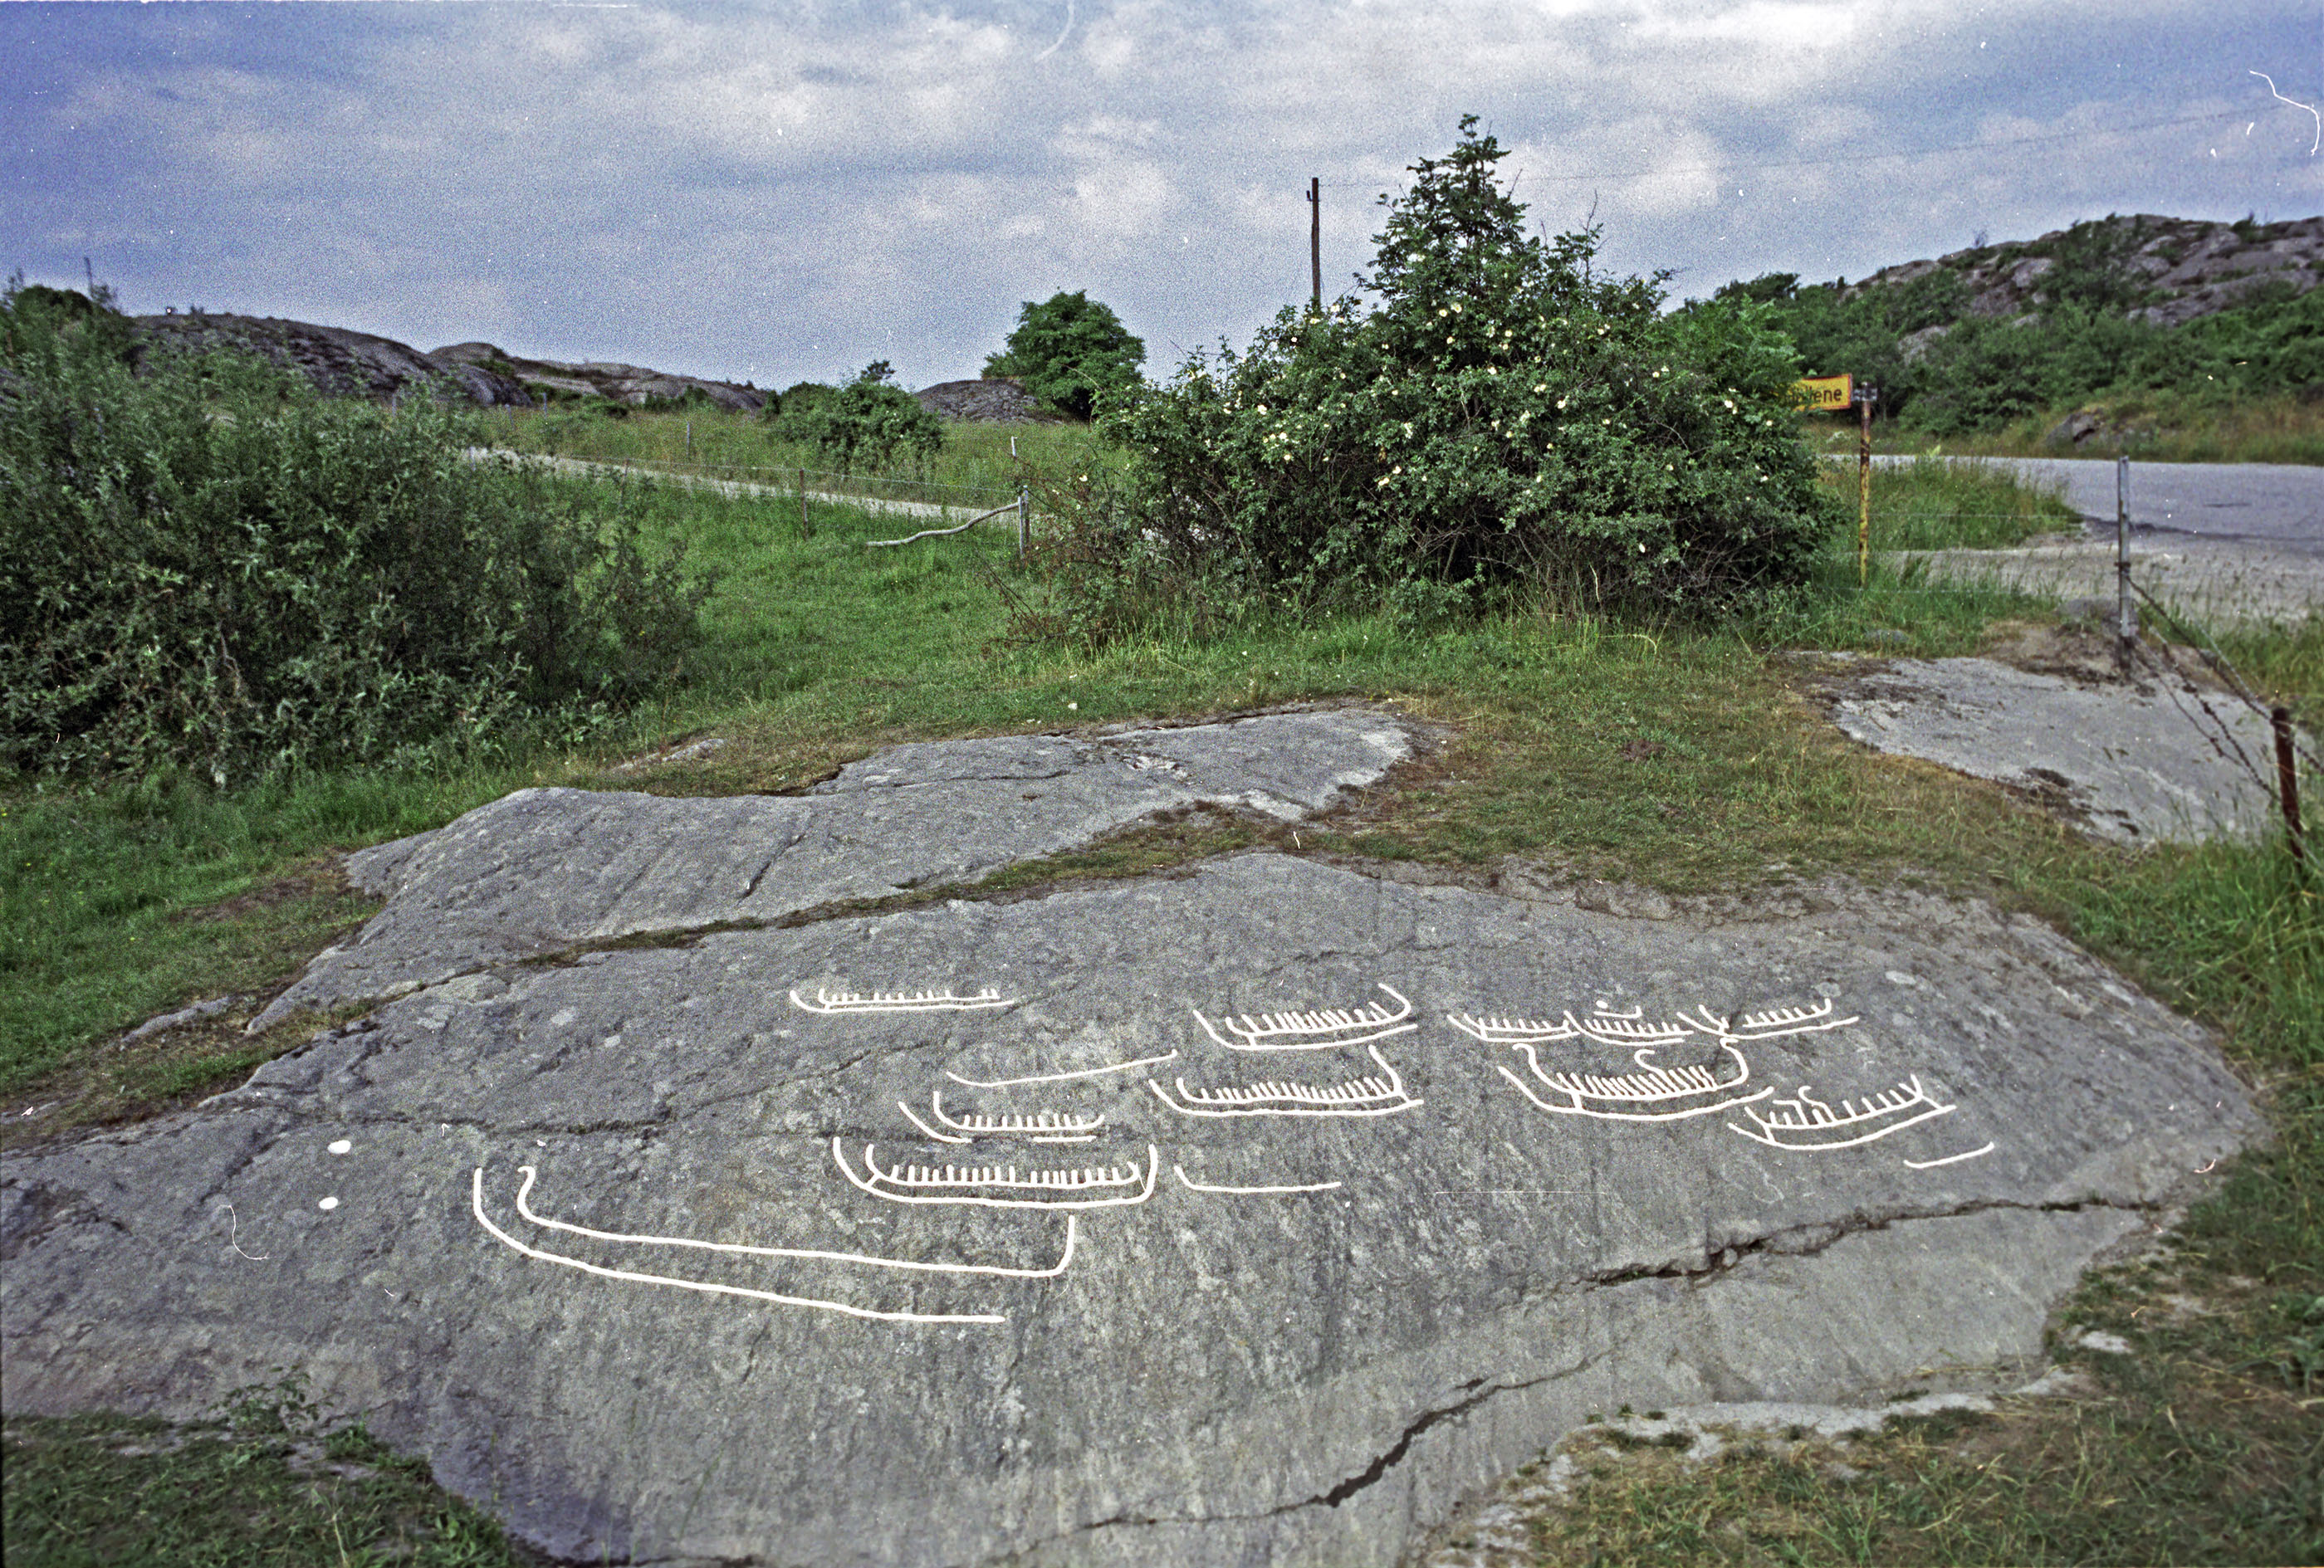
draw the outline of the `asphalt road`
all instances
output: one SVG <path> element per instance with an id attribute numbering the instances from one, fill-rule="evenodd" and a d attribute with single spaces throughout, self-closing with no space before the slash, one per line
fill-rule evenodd
<path id="1" fill-rule="evenodd" d="M 2128 516 L 2135 529 L 2196 536 L 2203 538 L 2262 544 L 2297 554 L 2324 556 L 2324 467 L 2290 464 L 2134 463 L 2129 470 Z M 2061 484 L 2067 503 L 2111 535 L 2116 509 L 2116 464 L 2111 460 L 1990 458 L 1976 460 L 2013 468 L 2028 479 Z M 1881 457 L 1881 464 L 1914 461 L 1904 457 Z"/>

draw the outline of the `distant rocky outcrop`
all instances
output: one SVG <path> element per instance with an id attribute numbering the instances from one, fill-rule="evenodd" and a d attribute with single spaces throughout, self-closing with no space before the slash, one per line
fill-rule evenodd
<path id="1" fill-rule="evenodd" d="M 484 406 L 526 406 L 535 401 L 518 380 L 472 363 L 445 361 L 392 339 L 341 328 L 279 318 L 200 313 L 137 316 L 132 319 L 147 352 L 199 352 L 230 347 L 255 353 L 278 365 L 302 372 L 321 396 L 389 400 L 413 395 L 466 400 Z"/>
<path id="2" fill-rule="evenodd" d="M 1005 423 L 1059 423 L 1058 416 L 1040 407 L 1029 392 L 1013 379 L 993 379 L 954 381 L 931 386 L 913 395 L 928 410 L 946 418 Z"/>
<path id="3" fill-rule="evenodd" d="M 643 367 L 614 362 L 570 363 L 516 357 L 487 342 L 466 342 L 437 348 L 429 353 L 433 360 L 483 370 L 520 382 L 539 398 L 560 396 L 604 399 L 633 406 L 682 399 L 696 392 L 715 405 L 736 411 L 756 412 L 762 408 L 770 394 L 752 387 L 659 371 Z"/>
<path id="4" fill-rule="evenodd" d="M 2324 280 L 2324 215 L 2272 223 L 2218 223 L 2149 215 L 2110 215 L 2022 242 L 1979 246 L 1885 269 L 1840 290 L 1843 301 L 1876 289 L 1908 285 L 1946 271 L 1960 280 L 1963 316 L 2016 318 L 2037 313 L 2061 298 L 2076 298 L 2167 327 L 2247 303 L 2258 291 L 2277 285 L 2302 294 Z M 1906 340 L 1910 360 L 1946 330 L 1941 326 L 1923 329 Z"/>

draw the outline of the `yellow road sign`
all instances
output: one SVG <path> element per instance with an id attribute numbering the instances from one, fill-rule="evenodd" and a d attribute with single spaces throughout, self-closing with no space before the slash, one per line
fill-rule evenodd
<path id="1" fill-rule="evenodd" d="M 1796 384 L 1803 406 L 1817 411 L 1844 411 L 1849 408 L 1853 389 L 1851 373 L 1835 376 L 1808 378 Z"/>

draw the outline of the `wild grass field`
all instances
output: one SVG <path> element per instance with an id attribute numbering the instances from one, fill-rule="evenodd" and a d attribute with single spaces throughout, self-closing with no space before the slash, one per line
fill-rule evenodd
<path id="1" fill-rule="evenodd" d="M 1418 626 L 1358 612 L 1308 625 L 1264 620 L 1202 638 L 1155 631 L 1095 649 L 1011 635 L 1044 593 L 1039 554 L 1020 566 L 1011 533 L 993 526 L 890 552 L 866 548 L 894 523 L 818 502 L 803 536 L 795 503 L 656 491 L 650 527 L 682 538 L 721 581 L 691 683 L 577 745 L 548 742 L 429 773 L 313 774 L 234 789 L 100 787 L 16 778 L 0 791 L 0 1138 L 18 1146 L 180 1105 L 302 1041 L 312 1021 L 245 1039 L 238 1025 L 312 953 L 370 912 L 333 870 L 337 852 L 433 827 L 513 788 L 545 783 L 690 793 L 796 790 L 892 741 L 1233 713 L 1293 701 L 1388 701 L 1450 732 L 1429 785 L 1297 830 L 1223 812 L 1138 830 L 969 888 L 919 889 L 899 903 L 1142 871 L 1252 844 L 1360 863 L 1415 859 L 1480 880 L 1511 857 L 1549 878 L 1602 878 L 1684 894 L 1826 875 L 1933 887 L 2037 913 L 2175 1006 L 2215 1024 L 2270 1108 L 2276 1142 L 2246 1156 L 2157 1258 L 2097 1275 L 2058 1320 L 2061 1355 L 2092 1365 L 2092 1391 L 1984 1421 L 1910 1428 L 1849 1449 L 1849 1481 L 1797 1444 L 1690 1469 L 1661 1453 L 1591 1460 L 1606 1475 L 1536 1520 L 1540 1562 L 2319 1561 L 2324 1546 L 2324 899 L 2273 841 L 2132 853 L 2089 842 L 1995 787 L 1846 742 L 1794 690 L 1811 650 L 1960 655 L 2055 612 L 2038 601 L 1877 574 L 1857 591 L 1852 518 L 1811 589 L 1723 627 L 1610 620 L 1542 604 L 1483 621 Z M 275 1414 L 180 1435 L 106 1417 L 7 1423 L 9 1562 L 251 1562 L 252 1517 L 333 1561 L 519 1561 L 475 1516 L 421 1490 L 364 1503 L 307 1453 L 360 1444 L 278 1400 Z M 1931 469 L 1876 475 L 1876 546 L 2006 541 L 2059 526 L 2061 509 L 1998 476 Z M 2244 633 L 2227 646 L 2271 694 L 2324 719 L 2324 619 Z M 1010 433 L 1022 467 L 1053 476 L 1095 454 L 1074 426 L 965 432 L 939 469 L 962 483 L 1003 482 Z M 151 1014 L 222 994 L 244 998 L 205 1022 L 125 1043 L 122 1032 Z M 666 457 L 669 418 L 604 421 L 636 458 Z M 2138 1356 L 2098 1362 L 2070 1343 L 2085 1324 L 2124 1334 Z M 713 736 L 717 750 L 666 758 L 679 743 Z M 365 1447 L 367 1475 L 393 1467 Z"/>

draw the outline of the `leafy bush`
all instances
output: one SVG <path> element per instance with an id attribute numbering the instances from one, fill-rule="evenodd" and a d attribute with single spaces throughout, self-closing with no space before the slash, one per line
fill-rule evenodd
<path id="1" fill-rule="evenodd" d="M 844 472 L 853 472 L 859 458 L 874 470 L 889 466 L 899 454 L 925 465 L 942 450 L 945 434 L 942 420 L 893 382 L 891 367 L 885 361 L 873 362 L 852 382 L 819 397 L 800 397 L 800 387 L 784 395 L 787 402 L 796 399 L 795 414 L 782 422 L 782 431 L 814 444 Z"/>
<path id="2" fill-rule="evenodd" d="M 1139 369 L 1147 355 L 1143 341 L 1129 332 L 1112 309 L 1079 291 L 1059 293 L 1039 305 L 1026 301 L 1003 351 L 987 357 L 984 375 L 1016 379 L 1039 401 L 1074 418 L 1090 419 L 1104 394 L 1126 392 L 1142 384 Z"/>
<path id="3" fill-rule="evenodd" d="M 13 288 L 0 300 L 0 765 L 23 769 L 198 773 L 217 781 L 290 766 L 374 761 L 431 745 L 476 743 L 530 714 L 615 706 L 680 670 L 708 585 L 685 582 L 677 555 L 650 556 L 636 499 L 466 457 L 473 417 L 422 402 L 392 415 L 367 403 L 322 401 L 300 377 L 244 356 L 149 354 L 139 371 L 134 331 L 109 309 L 77 320 L 30 290 Z"/>
<path id="4" fill-rule="evenodd" d="M 1119 404 L 1100 423 L 1133 457 L 1124 477 L 1061 500 L 1074 526 L 1055 548 L 1067 623 L 1089 636 L 1176 606 L 1234 615 L 1257 608 L 1379 601 L 1404 614 L 1431 614 L 1552 579 L 1592 598 L 1690 607 L 1801 576 L 1829 518 L 1791 410 L 1797 362 L 1761 304 L 1721 302 L 1660 315 L 1660 279 L 1609 279 L 1592 271 L 1596 229 L 1544 241 L 1526 235 L 1523 211 L 1492 179 L 1503 150 L 1466 118 L 1451 155 L 1415 165 L 1412 189 L 1390 206 L 1370 282 L 1379 305 L 1282 313 L 1245 351 L 1191 357 L 1167 385 Z"/>
<path id="5" fill-rule="evenodd" d="M 1955 265 L 1944 265 L 1909 281 L 1849 292 L 1840 282 L 1800 287 L 1792 274 L 1772 274 L 1723 287 L 1714 298 L 1766 302 L 1812 374 L 1849 372 L 1881 391 L 1880 414 L 1938 436 L 1992 432 L 2023 415 L 2092 399 L 2161 390 L 2218 404 L 2324 388 L 2324 288 L 2295 294 L 2287 284 L 2258 291 L 2236 307 L 2166 328 L 2129 314 L 2145 299 L 2150 281 L 2125 261 L 2144 236 L 2139 226 L 2087 222 L 2048 240 L 2040 252 L 2053 263 L 2039 280 L 2046 300 L 2019 319 L 1969 316 L 1968 283 Z"/>

